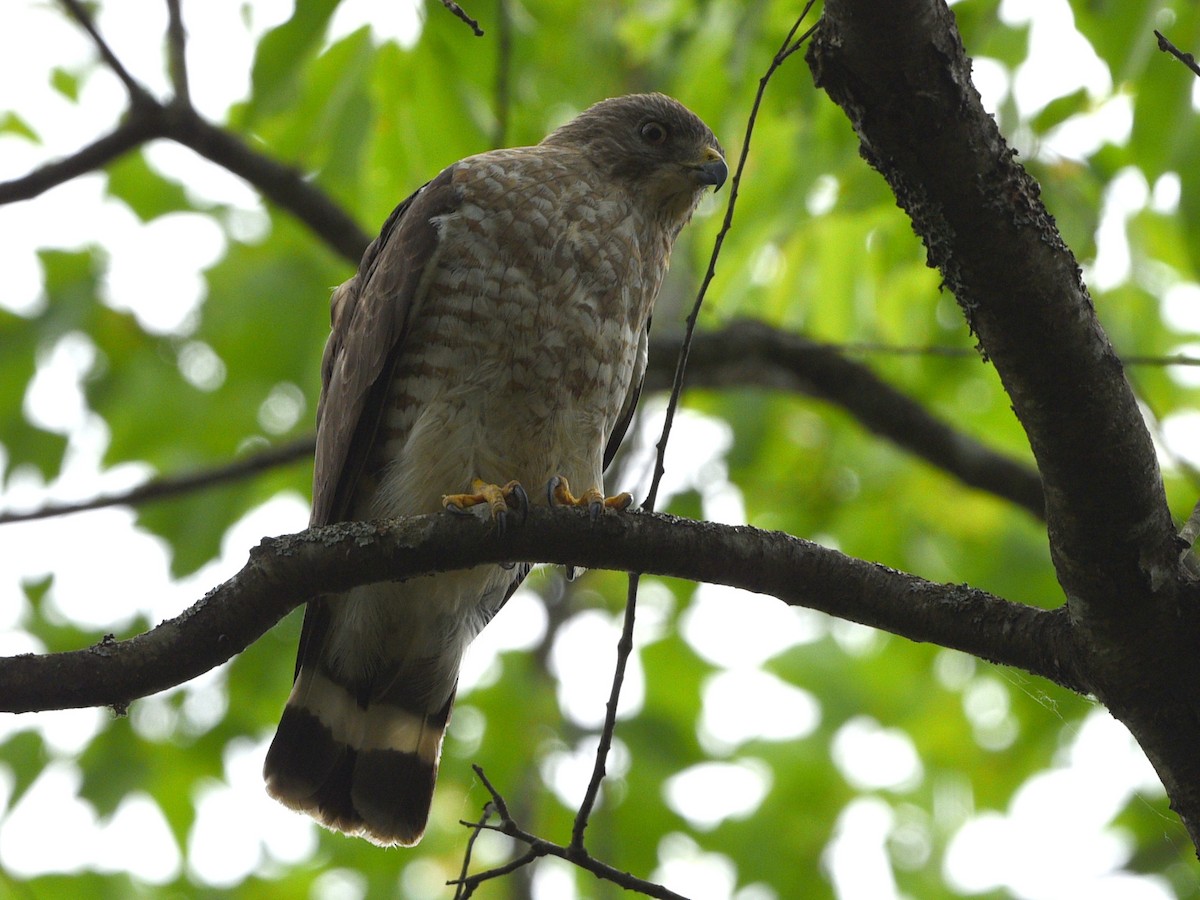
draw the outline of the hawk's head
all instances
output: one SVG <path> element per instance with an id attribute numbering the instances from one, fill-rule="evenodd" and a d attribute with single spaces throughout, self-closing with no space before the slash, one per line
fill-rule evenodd
<path id="1" fill-rule="evenodd" d="M 728 170 L 721 147 L 713 133 L 698 117 L 676 100 L 661 93 L 628 95 L 599 102 L 548 136 L 542 144 L 572 147 L 579 150 L 613 178 L 625 182 L 640 199 L 678 228 L 688 220 L 706 186 L 720 187 L 727 178 Z"/>

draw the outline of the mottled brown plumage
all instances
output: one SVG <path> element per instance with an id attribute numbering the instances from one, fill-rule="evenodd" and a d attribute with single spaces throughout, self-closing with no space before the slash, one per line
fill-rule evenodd
<path id="1" fill-rule="evenodd" d="M 629 422 L 644 373 L 649 318 L 676 236 L 691 216 L 705 187 L 723 183 L 727 173 L 717 140 L 702 122 L 673 99 L 651 93 L 602 101 L 534 146 L 489 152 L 455 163 L 397 207 L 364 257 L 357 274 L 334 292 L 319 414 L 311 524 L 435 512 L 448 492 L 467 491 L 475 477 L 500 485 L 516 478 L 537 501 L 551 476 L 565 476 L 575 486 L 601 488 L 602 474 Z M 272 796 L 328 826 L 384 844 L 414 844 L 423 833 L 463 650 L 523 579 L 528 567 L 479 566 L 470 570 L 357 589 L 308 604 L 295 682 L 263 771 Z"/>

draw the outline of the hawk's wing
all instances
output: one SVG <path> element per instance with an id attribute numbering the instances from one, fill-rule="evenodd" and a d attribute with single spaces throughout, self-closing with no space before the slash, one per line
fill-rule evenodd
<path id="1" fill-rule="evenodd" d="M 332 330 L 324 351 L 310 525 L 322 525 L 343 520 L 379 425 L 384 399 L 395 364 L 403 350 L 404 339 L 426 268 L 435 257 L 439 238 L 434 219 L 456 210 L 460 198 L 452 183 L 453 166 L 412 194 L 393 211 L 376 239 L 365 252 L 357 274 L 335 290 L 331 304 Z"/>
<path id="2" fill-rule="evenodd" d="M 617 453 L 635 412 L 643 385 L 647 366 L 650 319 L 648 318 L 639 338 L 632 378 L 616 423 L 608 438 L 603 457 L 603 467 L 606 471 Z"/>

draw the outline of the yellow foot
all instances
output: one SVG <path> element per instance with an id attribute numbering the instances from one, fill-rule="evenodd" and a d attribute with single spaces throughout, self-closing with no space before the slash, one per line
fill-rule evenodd
<path id="1" fill-rule="evenodd" d="M 596 520 L 605 510 L 621 511 L 629 507 L 633 500 L 632 494 L 625 492 L 612 497 L 607 497 L 596 487 L 589 488 L 579 497 L 573 496 L 568 481 L 564 476 L 556 475 L 547 483 L 547 499 L 550 506 L 586 507 L 591 517 Z"/>
<path id="2" fill-rule="evenodd" d="M 472 492 L 444 495 L 442 499 L 443 507 L 452 513 L 469 516 L 473 507 L 486 504 L 492 521 L 496 523 L 498 531 L 503 533 L 506 523 L 515 512 L 523 522 L 528 512 L 529 500 L 524 488 L 516 481 L 510 481 L 502 486 L 486 482 L 476 477 L 472 482 Z"/>

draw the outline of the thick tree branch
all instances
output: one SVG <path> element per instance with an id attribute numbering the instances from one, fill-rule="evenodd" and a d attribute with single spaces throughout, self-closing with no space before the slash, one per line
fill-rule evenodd
<path id="1" fill-rule="evenodd" d="M 1120 607 L 1152 582 L 1169 582 L 1176 571 L 1172 526 L 1151 441 L 1119 360 L 1097 320 L 1077 263 L 1040 200 L 1037 183 L 1020 167 L 970 81 L 970 67 L 951 13 L 941 0 L 903 0 L 885 5 L 864 0 L 831 0 L 808 57 L 817 81 L 846 112 L 859 135 L 864 157 L 885 176 L 927 247 L 930 265 L 939 268 L 1001 378 L 1026 431 L 1046 487 L 1048 528 L 1060 580 L 1073 602 Z"/>
<path id="2" fill-rule="evenodd" d="M 319 594 L 344 591 L 353 586 L 466 567 L 479 563 L 530 560 L 641 572 L 739 587 L 921 641 L 935 643 L 1037 674 L 1080 692 L 1091 689 L 1063 610 L 1050 611 L 1014 603 L 965 586 L 935 584 L 777 532 L 681 519 L 659 514 L 606 515 L 594 523 L 584 511 L 532 508 L 525 524 L 498 535 L 490 524 L 468 518 L 438 514 L 376 523 L 345 523 L 263 541 L 251 554 L 247 566 L 184 613 L 146 633 L 121 642 L 108 639 L 88 649 L 44 656 L 26 655 L 0 660 L 0 712 L 108 705 L 120 707 L 137 698 L 177 685 L 217 666 L 248 646 L 294 607 Z"/>
<path id="3" fill-rule="evenodd" d="M 1200 674 L 1193 661 L 1200 638 L 1200 597 L 1195 584 L 1184 578 L 1154 448 L 1120 362 L 1097 319 L 1077 263 L 1040 200 L 1038 184 L 1020 167 L 970 81 L 970 67 L 952 14 L 941 0 L 827 0 L 823 22 L 807 56 L 817 82 L 844 111 L 860 138 L 862 156 L 885 177 L 927 248 L 929 264 L 939 269 L 997 371 L 1027 434 L 1045 486 L 1047 526 L 1052 555 L 1097 696 L 1128 726 L 1154 764 L 1193 839 L 1200 846 Z"/>

